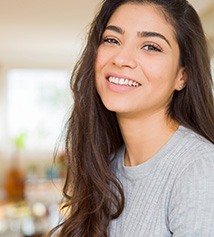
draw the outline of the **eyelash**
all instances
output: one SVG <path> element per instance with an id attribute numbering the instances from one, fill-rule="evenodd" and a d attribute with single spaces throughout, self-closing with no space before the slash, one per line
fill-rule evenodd
<path id="1" fill-rule="evenodd" d="M 104 38 L 102 41 L 103 43 L 116 44 L 118 45 L 119 43 L 119 41 L 114 38 L 112 38 L 106 37 L 108 38 Z"/>
<path id="2" fill-rule="evenodd" d="M 143 48 L 148 51 L 151 51 L 162 52 L 161 48 L 155 44 L 151 43 L 149 43 L 145 45 L 144 44 Z M 147 47 L 147 49 L 144 48 Z"/>
<path id="3" fill-rule="evenodd" d="M 160 47 L 153 43 L 148 43 L 146 44 L 141 48 L 144 49 L 147 51 L 162 52 L 162 49 Z M 118 40 L 114 38 L 107 37 L 102 40 L 103 43 L 114 44 L 118 45 L 120 44 Z M 147 49 L 144 48 L 148 47 L 147 48 Z"/>

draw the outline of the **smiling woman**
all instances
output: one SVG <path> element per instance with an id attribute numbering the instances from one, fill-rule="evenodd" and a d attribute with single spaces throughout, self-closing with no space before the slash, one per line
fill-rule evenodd
<path id="1" fill-rule="evenodd" d="M 107 26 L 103 34 L 103 39 L 98 51 L 96 67 L 96 82 L 97 90 L 106 108 L 117 113 L 118 119 L 120 119 L 120 113 L 131 113 L 136 118 L 137 114 L 148 117 L 150 114 L 158 112 L 160 114 L 166 115 L 167 106 L 172 96 L 174 90 L 180 90 L 180 85 L 185 85 L 186 81 L 186 74 L 184 68 L 179 65 L 179 49 L 178 44 L 174 36 L 174 32 L 171 24 L 167 22 L 160 10 L 151 5 L 145 5 L 128 4 L 119 7 L 109 21 Z M 121 85 L 124 79 L 126 83 Z M 113 81 L 111 78 L 117 78 Z"/>
<path id="2" fill-rule="evenodd" d="M 74 94 L 74 107 L 68 123 L 66 143 L 67 175 L 64 188 L 65 204 L 67 215 L 61 224 L 49 233 L 50 237 L 57 229 L 60 237 L 131 237 L 191 237 L 202 236 L 211 237 L 214 230 L 213 222 L 214 216 L 214 106 L 212 90 L 212 80 L 206 39 L 197 13 L 186 0 L 105 0 L 93 22 L 90 30 L 87 44 L 80 60 L 75 67 L 71 81 L 72 90 Z"/>

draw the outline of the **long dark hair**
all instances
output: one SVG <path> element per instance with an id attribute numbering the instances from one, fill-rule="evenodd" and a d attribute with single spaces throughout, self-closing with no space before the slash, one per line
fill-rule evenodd
<path id="1" fill-rule="evenodd" d="M 94 70 L 97 52 L 102 39 L 102 35 L 109 19 L 118 7 L 126 3 L 145 4 L 150 4 L 160 7 L 168 21 L 173 25 L 180 50 L 180 65 L 184 66 L 188 79 L 186 87 L 181 91 L 175 91 L 168 110 L 168 116 L 178 121 L 183 125 L 193 130 L 214 143 L 214 106 L 212 90 L 212 82 L 209 57 L 206 41 L 199 17 L 195 11 L 187 1 L 182 0 L 105 0 L 98 14 L 92 23 L 88 36 L 87 44 L 80 59 L 74 68 L 71 80 L 71 86 L 74 98 L 74 105 L 72 113 L 67 125 L 66 149 L 67 159 L 67 176 L 63 191 L 65 199 L 65 207 L 67 211 L 66 219 L 60 225 L 50 232 L 49 236 L 58 229 L 60 237 L 104 237 L 108 236 L 108 230 L 109 222 L 120 215 L 124 207 L 124 194 L 121 185 L 113 173 L 112 162 L 117 151 L 123 143 L 123 139 L 118 124 L 115 113 L 106 109 L 97 93 L 95 86 L 95 74 Z"/>

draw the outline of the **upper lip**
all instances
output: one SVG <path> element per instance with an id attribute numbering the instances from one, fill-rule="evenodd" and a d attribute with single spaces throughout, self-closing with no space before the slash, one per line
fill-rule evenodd
<path id="1" fill-rule="evenodd" d="M 141 83 L 133 78 L 129 76 L 123 74 L 122 76 L 122 74 L 112 73 L 108 73 L 106 76 L 107 80 L 109 77 L 121 78 L 131 80 L 134 82 L 136 82 L 141 85 Z"/>

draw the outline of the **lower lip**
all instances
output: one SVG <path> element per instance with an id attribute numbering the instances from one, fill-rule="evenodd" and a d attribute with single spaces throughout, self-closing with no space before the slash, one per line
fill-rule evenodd
<path id="1" fill-rule="evenodd" d="M 124 85 L 122 85 L 111 83 L 107 80 L 106 81 L 107 87 L 112 91 L 118 93 L 120 93 L 129 92 L 139 88 L 139 87 L 130 86 Z"/>

